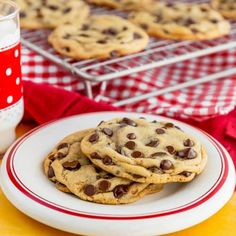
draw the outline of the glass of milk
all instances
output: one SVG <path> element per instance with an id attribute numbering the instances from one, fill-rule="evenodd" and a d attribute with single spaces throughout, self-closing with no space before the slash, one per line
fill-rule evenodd
<path id="1" fill-rule="evenodd" d="M 15 139 L 15 129 L 18 124 L 22 118 L 23 114 L 23 99 L 21 78 L 20 45 L 20 38 L 19 15 L 19 9 L 17 5 L 12 1 L 4 0 L 0 0 L 0 154 L 3 154 L 12 143 Z"/>

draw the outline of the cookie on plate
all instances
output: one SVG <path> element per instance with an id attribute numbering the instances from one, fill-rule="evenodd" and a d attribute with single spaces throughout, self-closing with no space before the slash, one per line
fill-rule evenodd
<path id="1" fill-rule="evenodd" d="M 87 0 L 87 2 L 98 5 L 99 6 L 103 6 L 117 9 L 124 10 L 128 10 L 126 11 L 133 10 L 142 10 L 146 5 L 147 0 L 118 0 L 120 1 L 114 0 Z"/>
<path id="2" fill-rule="evenodd" d="M 234 0 L 212 0 L 212 6 L 217 10 L 225 17 L 231 19 L 235 19 L 236 21 L 236 1 Z"/>
<path id="3" fill-rule="evenodd" d="M 61 190 L 65 192 L 67 190 L 80 198 L 80 199 L 104 204 L 119 204 L 130 203 L 139 200 L 142 196 L 162 190 L 162 185 L 136 183 L 132 181 L 123 178 L 117 177 L 104 171 L 92 164 L 88 158 L 81 151 L 80 145 L 82 138 L 92 132 L 92 130 L 85 130 L 70 135 L 62 140 L 50 154 L 44 159 L 44 169 L 45 173 L 50 180 L 56 183 L 56 187 L 61 186 Z"/>
<path id="4" fill-rule="evenodd" d="M 21 8 L 20 13 L 20 22 L 22 28 L 33 29 L 50 28 L 54 28 L 61 24 L 65 24 L 66 23 L 75 21 L 79 23 L 83 22 L 85 18 L 87 18 L 89 14 L 89 6 L 84 2 L 80 0 L 16 0 L 20 7 Z"/>
<path id="5" fill-rule="evenodd" d="M 217 38 L 226 35 L 230 32 L 230 26 L 229 22 L 222 17 L 220 13 L 213 9 L 211 7 L 209 4 L 195 4 L 179 3 L 173 4 L 161 2 L 157 2 L 149 6 L 151 6 L 148 13 L 147 11 L 134 12 L 129 15 L 129 20 L 139 26 L 143 28 L 148 34 L 158 38 L 181 40 L 205 40 Z"/>
<path id="6" fill-rule="evenodd" d="M 151 122 L 141 119 L 118 118 L 106 122 L 102 122 L 95 130 L 84 138 L 81 143 L 81 149 L 95 165 L 112 174 L 138 182 L 147 183 L 187 182 L 192 180 L 196 175 L 201 173 L 206 165 L 207 157 L 204 147 L 198 140 L 185 133 L 172 123 L 156 122 Z"/>
<path id="7" fill-rule="evenodd" d="M 90 17 L 82 24 L 69 24 L 58 27 L 51 33 L 48 40 L 58 53 L 76 59 L 103 58 L 108 58 L 130 54 L 141 51 L 147 46 L 149 38 L 147 34 L 140 28 L 128 21 L 118 16 L 102 15 L 95 15 Z"/>

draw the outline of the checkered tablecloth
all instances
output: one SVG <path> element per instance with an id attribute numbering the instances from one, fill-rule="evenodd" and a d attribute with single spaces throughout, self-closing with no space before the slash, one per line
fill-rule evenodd
<path id="1" fill-rule="evenodd" d="M 132 111 L 166 115 L 172 117 L 190 117 L 196 120 L 202 120 L 210 117 L 228 113 L 236 106 L 236 74 L 234 77 L 226 78 L 199 85 L 148 99 L 134 104 L 128 105 L 123 107 L 128 111 Z M 199 58 L 194 59 L 164 67 L 139 73 L 113 80 L 108 83 L 107 91 L 105 95 L 110 97 L 114 100 L 119 100 L 152 91 L 154 89 L 158 89 L 186 81 L 192 80 L 195 78 L 199 78 L 210 73 L 218 72 L 236 66 L 236 49 L 227 51 Z M 84 92 L 84 88 L 82 83 L 68 72 L 53 63 L 48 61 L 41 56 L 23 47 L 22 54 L 22 58 L 23 66 L 22 71 L 24 80 L 30 80 L 39 83 L 46 83 L 61 87 L 70 90 Z M 98 86 L 95 89 L 97 93 L 101 92 Z"/>

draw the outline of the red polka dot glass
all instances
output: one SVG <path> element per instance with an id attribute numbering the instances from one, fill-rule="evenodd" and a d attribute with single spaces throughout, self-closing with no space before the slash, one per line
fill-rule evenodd
<path id="1" fill-rule="evenodd" d="M 21 73 L 20 50 L 20 39 L 19 16 L 19 10 L 17 5 L 13 1 L 0 0 L 0 154 L 4 153 L 9 146 L 15 139 L 15 129 L 18 124 L 22 118 L 23 114 L 23 98 L 22 94 Z"/>

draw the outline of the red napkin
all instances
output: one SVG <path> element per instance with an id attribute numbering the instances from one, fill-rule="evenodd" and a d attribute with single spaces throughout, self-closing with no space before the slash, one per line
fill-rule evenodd
<path id="1" fill-rule="evenodd" d="M 105 103 L 98 103 L 83 96 L 79 94 L 74 92 L 70 92 L 63 89 L 58 88 L 43 84 L 36 84 L 31 82 L 25 81 L 23 85 L 24 85 L 24 91 L 25 111 L 24 120 L 31 121 L 35 121 L 36 123 L 41 124 L 51 120 L 72 115 L 90 112 L 103 111 L 114 111 L 119 109 L 111 106 Z M 234 161 L 236 166 L 236 107 L 233 111 L 226 115 L 215 117 L 217 118 L 212 118 L 203 122 L 199 122 L 188 119 L 189 120 L 184 119 L 183 121 L 192 125 L 200 128 L 204 130 L 210 134 L 214 137 L 221 143 L 222 143 L 229 152 Z"/>

